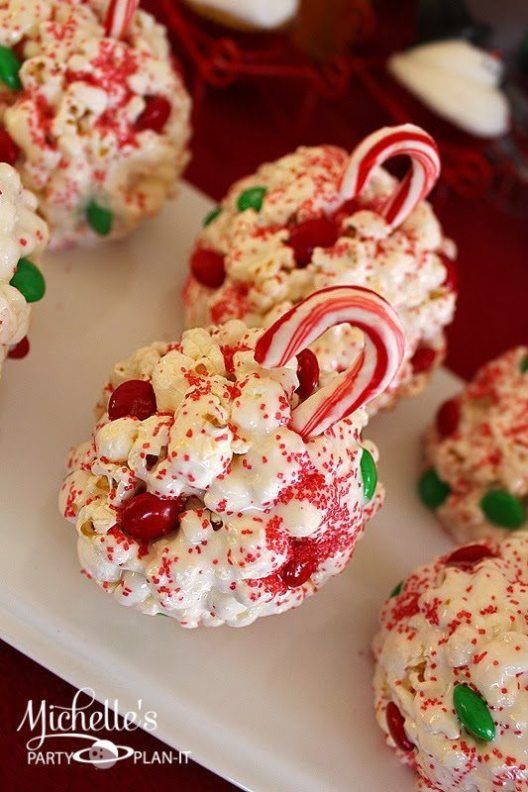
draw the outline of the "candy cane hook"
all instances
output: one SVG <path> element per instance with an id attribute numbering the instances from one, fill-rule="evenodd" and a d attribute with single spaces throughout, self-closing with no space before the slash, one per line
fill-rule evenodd
<path id="1" fill-rule="evenodd" d="M 408 155 L 411 160 L 411 169 L 381 209 L 381 213 L 391 227 L 396 227 L 404 221 L 420 201 L 426 198 L 438 180 L 441 168 L 438 148 L 433 138 L 420 127 L 410 124 L 406 124 L 398 126 L 382 128 L 365 138 L 352 153 L 342 181 L 340 191 L 344 201 L 354 198 L 360 195 L 375 169 L 391 158 L 400 155 Z"/>
<path id="2" fill-rule="evenodd" d="M 331 327 L 343 323 L 348 323 L 362 330 L 365 337 L 364 349 L 352 368 L 336 378 L 333 383 L 319 390 L 292 411 L 292 427 L 303 437 L 318 435 L 341 419 L 376 397 L 386 389 L 398 371 L 403 360 L 405 345 L 405 334 L 397 313 L 381 296 L 366 288 L 350 286 L 328 287 L 316 292 L 286 313 L 263 334 L 256 345 L 255 360 L 266 368 L 283 366 Z"/>
<path id="3" fill-rule="evenodd" d="M 126 35 L 139 4 L 139 0 L 110 0 L 107 9 L 104 21 L 105 32 L 106 36 L 118 39 L 122 39 Z"/>

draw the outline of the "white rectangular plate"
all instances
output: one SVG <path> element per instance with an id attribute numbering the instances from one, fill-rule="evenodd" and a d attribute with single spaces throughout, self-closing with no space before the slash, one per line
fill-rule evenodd
<path id="1" fill-rule="evenodd" d="M 34 311 L 31 355 L 26 360 L 7 362 L 0 390 L 1 528 L 0 630 L 6 640 L 77 687 L 92 687 L 100 699 L 119 698 L 122 709 L 133 708 L 139 697 L 158 714 L 158 737 L 175 747 L 192 751 L 192 758 L 241 786 L 264 792 L 355 790 L 413 792 L 413 780 L 385 746 L 373 716 L 369 644 L 376 629 L 378 611 L 384 597 L 412 567 L 447 549 L 450 544 L 415 496 L 420 434 L 437 404 L 456 389 L 458 381 L 447 372 L 438 372 L 427 394 L 375 419 L 367 432 L 382 448 L 381 473 L 388 490 L 386 506 L 367 531 L 348 570 L 295 612 L 260 620 L 250 628 L 185 631 L 168 619 L 149 618 L 119 606 L 79 574 L 73 528 L 61 520 L 55 503 L 68 447 L 87 438 L 92 425 L 92 406 L 113 363 L 153 340 L 178 337 L 183 319 L 179 293 L 192 240 L 212 202 L 185 184 L 178 200 L 126 242 L 92 251 L 70 251 L 47 258 L 48 296 Z"/>

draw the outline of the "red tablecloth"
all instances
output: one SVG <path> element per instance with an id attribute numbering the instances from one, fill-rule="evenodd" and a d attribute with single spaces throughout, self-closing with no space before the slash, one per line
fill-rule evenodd
<path id="1" fill-rule="evenodd" d="M 459 245 L 460 283 L 461 292 L 457 317 L 450 331 L 449 368 L 468 378 L 482 362 L 512 345 L 528 342 L 528 314 L 526 308 L 528 289 L 528 225 L 526 218 L 514 219 L 498 212 L 483 200 L 470 202 L 439 189 L 434 201 L 446 229 Z M 353 114 L 342 112 L 344 106 L 322 106 L 307 130 L 301 136 L 289 122 L 287 102 L 278 122 L 274 115 L 276 108 L 266 95 L 248 86 L 237 86 L 226 92 L 210 92 L 196 115 L 192 163 L 186 176 L 190 181 L 215 198 L 219 198 L 233 179 L 253 170 L 260 161 L 283 154 L 299 143 L 332 142 L 350 147 L 356 138 L 367 130 L 387 121 L 377 107 L 363 100 L 356 103 Z M 27 735 L 15 731 L 29 698 L 67 706 L 71 704 L 73 688 L 5 644 L 0 644 L 0 671 L 2 678 L 2 703 L 0 707 L 1 760 L 0 785 L 4 790 L 26 790 L 33 787 L 43 790 L 89 789 L 96 782 L 98 789 L 142 790 L 151 785 L 169 783 L 182 790 L 226 789 L 231 786 L 194 764 L 176 767 L 136 766 L 132 771 L 126 762 L 102 773 L 89 766 L 31 768 L 27 766 L 24 745 Z M 149 752 L 164 747 L 146 734 L 139 731 L 125 741 L 135 748 Z M 352 93 L 346 102 L 355 101 Z"/>

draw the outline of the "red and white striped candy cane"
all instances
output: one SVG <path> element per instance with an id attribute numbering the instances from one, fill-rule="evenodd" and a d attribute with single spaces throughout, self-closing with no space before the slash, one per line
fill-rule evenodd
<path id="1" fill-rule="evenodd" d="M 104 20 L 105 34 L 109 37 L 120 39 L 125 36 L 132 21 L 134 15 L 139 5 L 139 0 L 110 0 Z"/>
<path id="2" fill-rule="evenodd" d="M 386 389 L 398 371 L 403 360 L 405 344 L 404 331 L 397 313 L 381 296 L 366 288 L 351 286 L 328 287 L 316 292 L 286 313 L 261 336 L 255 350 L 255 360 L 266 368 L 283 366 L 331 327 L 343 323 L 348 323 L 362 330 L 365 338 L 364 349 L 353 367 L 337 377 L 333 383 L 319 390 L 295 408 L 292 413 L 292 428 L 304 437 L 317 435 L 373 399 Z"/>
<path id="3" fill-rule="evenodd" d="M 340 193 L 345 201 L 360 196 L 374 169 L 393 157 L 407 154 L 411 160 L 411 169 L 382 208 L 381 213 L 391 227 L 396 227 L 404 221 L 420 201 L 427 197 L 438 179 L 441 167 L 438 148 L 433 138 L 420 127 L 410 124 L 405 124 L 399 126 L 382 128 L 365 138 L 352 153 L 342 181 Z"/>

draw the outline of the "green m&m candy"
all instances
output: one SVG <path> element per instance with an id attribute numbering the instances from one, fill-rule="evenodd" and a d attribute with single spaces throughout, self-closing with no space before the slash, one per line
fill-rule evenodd
<path id="1" fill-rule="evenodd" d="M 521 373 L 525 373 L 528 372 L 528 355 L 526 355 L 521 361 L 519 367 Z"/>
<path id="2" fill-rule="evenodd" d="M 391 592 L 388 599 L 396 597 L 402 592 L 404 581 L 402 580 L 397 584 Z"/>
<path id="3" fill-rule="evenodd" d="M 244 191 L 238 196 L 237 203 L 237 207 L 238 211 L 242 212 L 248 209 L 253 209 L 258 213 L 262 207 L 263 201 L 268 188 L 258 186 L 256 187 L 250 188 Z"/>
<path id="4" fill-rule="evenodd" d="M 371 454 L 367 449 L 363 449 L 360 464 L 364 495 L 367 501 L 371 500 L 375 492 L 378 479 L 377 471 L 375 462 Z"/>
<path id="5" fill-rule="evenodd" d="M 10 281 L 10 285 L 19 290 L 29 304 L 41 300 L 45 293 L 46 287 L 44 278 L 41 272 L 32 262 L 25 258 L 21 258 L 18 262 L 16 271 Z"/>
<path id="6" fill-rule="evenodd" d="M 496 489 L 488 492 L 481 500 L 480 505 L 482 510 L 489 521 L 498 526 L 510 529 L 516 529 L 522 526 L 526 518 L 525 508 L 523 502 L 518 498 L 507 491 L 502 489 Z"/>
<path id="7" fill-rule="evenodd" d="M 485 701 L 467 685 L 463 684 L 457 684 L 454 689 L 453 696 L 454 707 L 459 720 L 468 732 L 478 739 L 487 742 L 492 741 L 495 737 L 495 725 L 490 711 Z"/>
<path id="8" fill-rule="evenodd" d="M 206 214 L 202 223 L 203 227 L 207 227 L 211 223 L 219 216 L 222 210 L 221 207 L 216 207 Z"/>
<path id="9" fill-rule="evenodd" d="M 105 236 L 109 234 L 112 228 L 114 216 L 112 211 L 100 205 L 96 201 L 91 201 L 86 210 L 86 217 L 89 225 L 96 233 L 102 236 Z"/>
<path id="10" fill-rule="evenodd" d="M 4 46 L 0 46 L 0 80 L 10 88 L 13 90 L 21 90 L 22 85 L 19 74 L 21 64 L 11 49 Z"/>
<path id="11" fill-rule="evenodd" d="M 444 502 L 451 492 L 449 485 L 442 481 L 435 470 L 432 468 L 424 472 L 419 481 L 418 486 L 418 491 L 421 499 L 425 506 L 430 509 L 436 509 Z"/>

